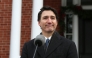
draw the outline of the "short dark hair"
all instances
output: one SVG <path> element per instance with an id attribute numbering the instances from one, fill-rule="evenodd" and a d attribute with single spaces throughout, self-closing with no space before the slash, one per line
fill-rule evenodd
<path id="1" fill-rule="evenodd" d="M 55 9 L 49 6 L 43 6 L 40 10 L 38 14 L 38 21 L 40 21 L 42 12 L 46 10 L 51 10 L 55 15 L 57 20 L 57 22 L 59 18 L 57 13 Z"/>

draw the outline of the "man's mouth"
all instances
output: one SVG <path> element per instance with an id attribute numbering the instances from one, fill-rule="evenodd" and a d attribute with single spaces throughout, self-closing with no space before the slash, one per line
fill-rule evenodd
<path id="1" fill-rule="evenodd" d="M 50 27 L 55 26 L 53 25 L 47 25 L 45 26 Z"/>

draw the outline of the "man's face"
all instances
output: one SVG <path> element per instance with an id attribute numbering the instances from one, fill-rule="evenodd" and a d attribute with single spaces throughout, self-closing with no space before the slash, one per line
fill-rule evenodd
<path id="1" fill-rule="evenodd" d="M 41 28 L 43 32 L 51 32 L 55 31 L 56 28 L 58 23 L 55 15 L 51 10 L 47 10 L 42 12 L 40 21 L 38 23 Z"/>

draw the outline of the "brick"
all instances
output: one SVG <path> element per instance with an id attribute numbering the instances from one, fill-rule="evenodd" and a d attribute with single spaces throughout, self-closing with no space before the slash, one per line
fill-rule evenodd
<path id="1" fill-rule="evenodd" d="M 0 58 L 9 58 L 9 54 L 10 40 L 10 32 L 11 20 L 10 21 L 11 17 L 11 11 L 12 7 L 11 3 L 12 5 L 12 0 L 0 0 Z"/>

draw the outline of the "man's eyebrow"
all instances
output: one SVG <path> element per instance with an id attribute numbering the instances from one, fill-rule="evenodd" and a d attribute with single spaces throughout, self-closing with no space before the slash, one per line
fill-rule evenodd
<path id="1" fill-rule="evenodd" d="M 50 17 L 54 17 L 56 16 L 52 16 Z"/>
<path id="2" fill-rule="evenodd" d="M 42 16 L 45 17 L 49 17 L 47 16 Z"/>

